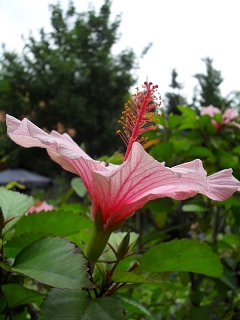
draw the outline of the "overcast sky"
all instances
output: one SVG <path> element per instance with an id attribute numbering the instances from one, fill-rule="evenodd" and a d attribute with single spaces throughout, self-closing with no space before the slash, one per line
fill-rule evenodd
<path id="1" fill-rule="evenodd" d="M 137 0 L 112 0 L 112 20 L 118 13 L 122 13 L 122 22 L 120 27 L 121 39 L 114 48 L 115 54 L 128 47 L 133 48 L 135 53 L 140 56 L 143 48 L 150 42 L 154 43 L 145 58 L 139 60 L 140 68 L 137 72 L 138 78 L 138 85 L 140 85 L 147 79 L 159 85 L 159 90 L 162 95 L 171 88 L 167 87 L 171 80 L 171 69 L 176 67 L 179 74 L 179 81 L 184 83 L 185 87 L 183 93 L 190 99 L 192 95 L 192 89 L 197 82 L 192 76 L 196 73 L 205 72 L 205 66 L 201 59 L 208 56 L 214 60 L 213 66 L 217 69 L 222 71 L 224 81 L 221 87 L 222 93 L 226 95 L 233 90 L 240 90 L 240 83 L 239 79 L 240 71 L 240 17 L 240 0 L 147 0 L 143 1 Z M 0 0 L 0 43 L 5 43 L 7 49 L 21 51 L 23 45 L 22 34 L 27 39 L 30 29 L 37 37 L 39 29 L 43 27 L 46 31 L 50 31 L 50 18 L 49 3 L 55 4 L 57 0 Z M 86 11 L 90 1 L 84 0 L 74 0 L 78 12 Z M 93 0 L 92 3 L 97 10 L 103 4 L 104 0 Z M 69 0 L 59 0 L 63 8 L 67 9 Z"/>

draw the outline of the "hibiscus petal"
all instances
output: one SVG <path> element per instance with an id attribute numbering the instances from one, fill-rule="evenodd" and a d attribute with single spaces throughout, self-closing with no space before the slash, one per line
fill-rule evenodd
<path id="1" fill-rule="evenodd" d="M 224 113 L 222 119 L 223 119 L 222 123 L 223 121 L 223 124 L 225 124 L 229 122 L 233 119 L 239 116 L 238 115 L 238 114 L 236 110 L 232 108 L 227 109 Z"/>
<path id="2" fill-rule="evenodd" d="M 182 200 L 193 196 L 208 189 L 206 176 L 206 172 L 203 168 L 200 160 L 197 160 L 177 166 L 171 169 L 165 166 L 154 159 L 145 151 L 139 143 L 134 143 L 132 150 L 127 160 L 113 172 L 93 172 L 93 198 L 92 213 L 94 218 L 99 207 L 103 217 L 103 224 L 108 228 L 125 218 L 133 214 L 134 211 L 142 207 L 147 201 L 163 197 L 170 197 L 178 200 Z"/>
<path id="3" fill-rule="evenodd" d="M 232 169 L 226 169 L 207 177 L 207 181 L 209 185 L 209 189 L 207 190 L 202 190 L 201 194 L 202 193 L 209 197 L 210 198 L 217 201 L 223 201 L 227 199 L 232 196 L 234 192 L 239 191 L 240 191 L 240 183 L 237 179 L 232 176 Z"/>
<path id="4" fill-rule="evenodd" d="M 49 134 L 39 128 L 27 119 L 19 120 L 11 116 L 7 115 L 6 121 L 7 125 L 7 132 L 11 139 L 18 144 L 24 147 L 37 147 L 46 148 L 48 153 L 52 159 L 60 165 L 66 170 L 78 174 L 82 178 L 89 193 L 91 194 L 92 174 L 92 170 L 107 171 L 103 164 L 90 158 L 71 138 L 68 134 L 60 134 L 54 130 Z"/>
<path id="5" fill-rule="evenodd" d="M 201 110 L 201 115 L 209 115 L 211 118 L 214 117 L 215 114 L 217 114 L 221 113 L 221 110 L 220 109 L 213 106 L 214 105 L 210 105 L 206 107 L 203 107 Z"/>

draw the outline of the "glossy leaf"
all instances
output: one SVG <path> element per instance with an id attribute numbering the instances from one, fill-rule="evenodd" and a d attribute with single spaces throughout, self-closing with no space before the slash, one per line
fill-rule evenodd
<path id="1" fill-rule="evenodd" d="M 162 243 L 150 249 L 138 259 L 140 266 L 134 271 L 140 275 L 145 272 L 160 272 L 181 271 L 185 271 L 199 273 L 213 277 L 221 277 L 222 273 L 222 266 L 217 255 L 214 254 L 209 246 L 203 243 L 193 240 L 181 239 L 183 240 L 174 240 L 166 243 Z"/>
<path id="2" fill-rule="evenodd" d="M 91 283 L 88 279 L 86 264 L 86 260 L 84 259 L 83 255 L 79 253 L 74 245 L 65 239 L 61 238 L 53 238 L 49 237 L 47 238 L 42 238 L 32 243 L 20 251 L 15 260 L 12 270 L 19 272 L 27 276 L 45 284 L 59 288 L 67 288 L 74 289 L 80 287 L 92 287 Z"/>
<path id="3" fill-rule="evenodd" d="M 62 290 L 54 288 L 48 294 L 45 300 L 40 307 L 41 309 L 38 320 L 55 319 L 82 320 L 125 320 L 124 311 L 120 301 L 109 297 L 104 297 L 92 300 L 86 293 L 80 290 L 67 290 L 69 289 Z"/>

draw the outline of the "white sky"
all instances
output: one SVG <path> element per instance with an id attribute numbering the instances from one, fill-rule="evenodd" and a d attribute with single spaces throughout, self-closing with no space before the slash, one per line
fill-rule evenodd
<path id="1" fill-rule="evenodd" d="M 137 71 L 139 87 L 147 79 L 152 82 L 159 85 L 159 90 L 163 97 L 165 92 L 171 90 L 168 86 L 171 80 L 171 69 L 176 67 L 179 74 L 178 80 L 186 85 L 182 92 L 190 99 L 192 95 L 192 90 L 197 81 L 191 76 L 197 73 L 205 72 L 205 65 L 200 59 L 208 56 L 214 59 L 213 65 L 217 70 L 221 70 L 224 81 L 221 87 L 222 93 L 226 95 L 233 90 L 240 90 L 239 76 L 240 72 L 240 41 L 239 37 L 240 27 L 240 0 L 234 0 L 139 0 L 112 0 L 112 18 L 122 11 L 122 22 L 120 26 L 121 39 L 114 48 L 114 52 L 117 53 L 130 46 L 137 55 L 141 55 L 142 50 L 149 42 L 153 42 L 153 46 L 144 58 L 139 61 L 141 67 Z M 56 4 L 57 0 L 0 0 L 0 44 L 5 43 L 7 50 L 16 50 L 20 52 L 23 47 L 22 34 L 27 39 L 30 29 L 37 37 L 39 28 L 44 27 L 45 31 L 50 31 L 50 13 L 48 3 Z M 75 0 L 74 4 L 78 12 L 87 11 L 89 0 Z M 105 0 L 91 0 L 97 11 Z M 59 0 L 63 8 L 67 9 L 69 0 Z"/>

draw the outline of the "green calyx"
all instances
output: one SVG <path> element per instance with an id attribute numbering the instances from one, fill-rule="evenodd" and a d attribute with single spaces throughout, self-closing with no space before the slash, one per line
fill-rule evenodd
<path id="1" fill-rule="evenodd" d="M 94 226 L 91 233 L 89 241 L 87 246 L 86 257 L 89 261 L 91 261 L 96 262 L 98 259 L 102 254 L 107 244 L 112 232 L 117 230 L 121 228 L 124 222 L 125 221 L 122 221 L 115 225 L 111 228 L 105 231 L 103 228 L 101 212 L 99 211 L 98 211 L 94 221 Z"/>

